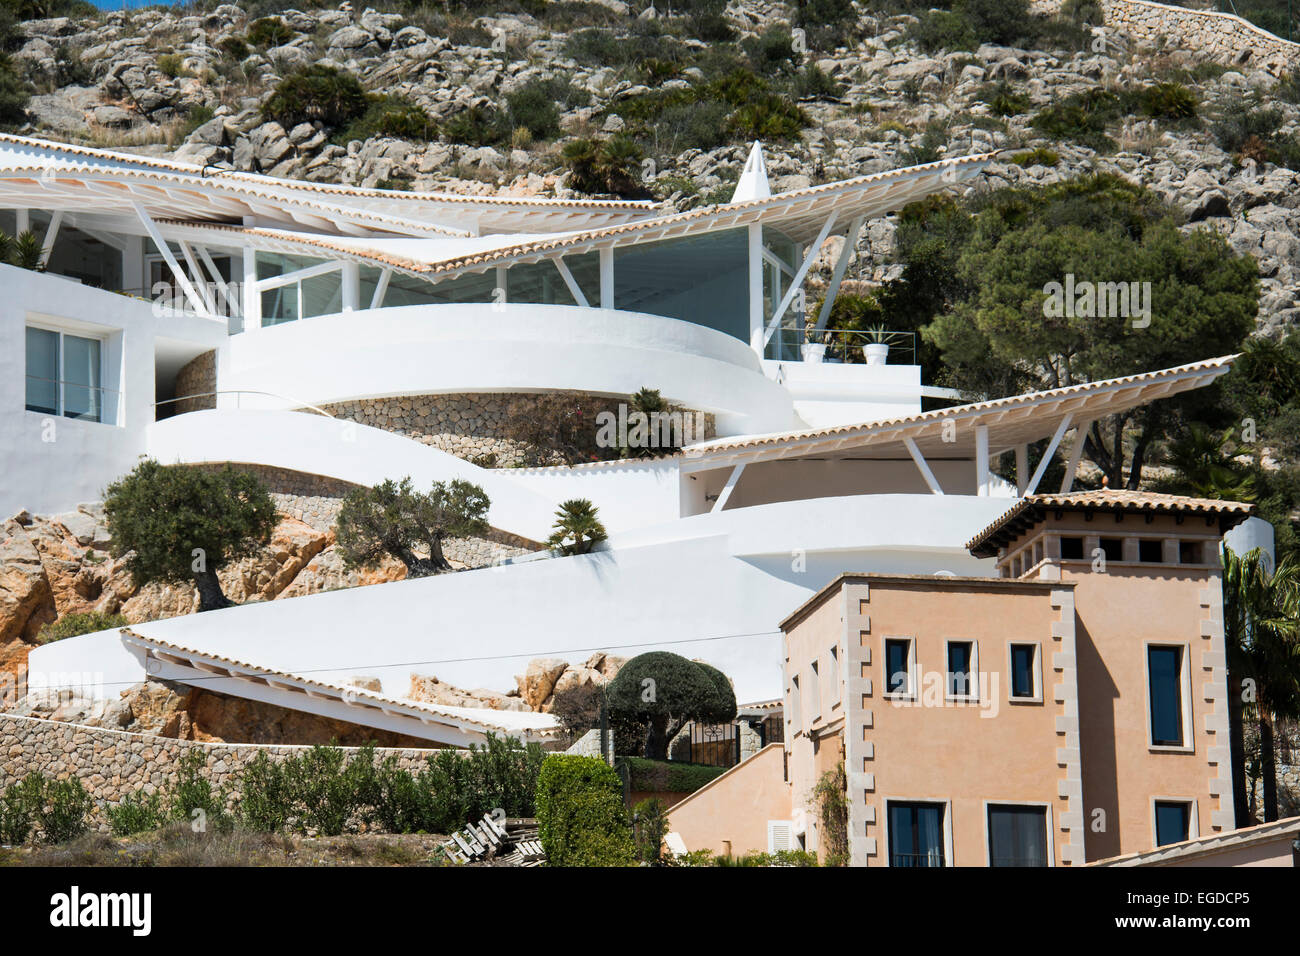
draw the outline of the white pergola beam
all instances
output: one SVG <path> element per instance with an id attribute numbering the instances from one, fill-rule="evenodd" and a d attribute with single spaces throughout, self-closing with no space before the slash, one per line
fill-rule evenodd
<path id="1" fill-rule="evenodd" d="M 297 283 L 297 282 L 343 270 L 345 263 L 342 261 L 323 263 L 280 275 L 258 280 L 256 284 L 258 292 L 266 291 Z"/>
<path id="2" fill-rule="evenodd" d="M 920 452 L 914 440 L 909 436 L 903 436 L 903 442 L 909 454 L 916 465 L 931 492 L 936 495 L 944 495 L 942 488 L 929 466 Z"/>
<path id="3" fill-rule="evenodd" d="M 578 305 L 585 308 L 589 308 L 590 304 L 562 257 L 557 256 L 553 260 L 565 283 Z"/>
<path id="4" fill-rule="evenodd" d="M 1075 439 L 1073 443 L 1060 490 L 1060 494 L 1066 494 L 1071 490 L 1075 476 L 1084 448 L 1092 421 L 1081 422 L 1075 430 Z"/>
<path id="5" fill-rule="evenodd" d="M 828 236 L 838 217 L 838 212 L 833 210 L 827 218 L 818 235 L 811 245 L 768 325 L 763 340 L 764 349 L 773 336 L 782 318 L 800 289 L 813 262 L 817 258 L 822 244 Z"/>
<path id="6" fill-rule="evenodd" d="M 132 206 L 150 238 L 168 266 L 192 308 L 200 314 L 208 314 L 203 301 L 185 274 L 154 221 L 142 205 L 133 202 Z"/>
<path id="7" fill-rule="evenodd" d="M 389 267 L 382 270 L 369 306 L 370 309 L 378 309 L 382 306 L 393 272 Z"/>
<path id="8" fill-rule="evenodd" d="M 40 263 L 42 267 L 46 265 L 52 251 L 65 215 L 63 211 L 59 210 L 53 213 L 43 241 L 40 259 Z"/>
<path id="9" fill-rule="evenodd" d="M 209 312 L 215 314 L 216 310 L 215 300 L 212 295 L 196 257 L 188 242 L 180 240 L 179 245 L 189 268 L 192 281 L 198 283 L 196 287 Z"/>
<path id="10" fill-rule="evenodd" d="M 201 245 L 196 247 L 197 253 L 211 277 L 213 282 L 221 293 L 224 302 L 238 315 L 242 316 L 242 305 L 232 293 L 229 285 L 221 275 L 207 248 Z"/>
<path id="11" fill-rule="evenodd" d="M 816 325 L 816 331 L 820 332 L 825 328 L 830 316 L 835 299 L 865 220 L 861 215 L 852 220 L 845 237 L 845 241 L 835 264 L 831 280 L 826 292 Z"/>
<path id="12" fill-rule="evenodd" d="M 1073 411 L 1064 416 L 1053 435 L 1025 491 L 1026 496 L 1034 494 L 1045 472 L 1047 467 L 1066 432 L 1069 428 L 1073 417 Z"/>
<path id="13" fill-rule="evenodd" d="M 745 462 L 735 466 L 732 470 L 725 485 L 711 509 L 711 514 L 722 511 L 733 492 L 745 468 Z"/>
<path id="14" fill-rule="evenodd" d="M 976 426 L 975 435 L 976 456 L 975 461 L 977 496 L 989 496 L 991 482 L 988 425 L 982 424 Z"/>

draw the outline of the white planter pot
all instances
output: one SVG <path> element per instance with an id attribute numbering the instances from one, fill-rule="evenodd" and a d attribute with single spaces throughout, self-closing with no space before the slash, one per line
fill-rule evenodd
<path id="1" fill-rule="evenodd" d="M 824 343 L 820 344 L 808 343 L 800 346 L 802 360 L 807 363 L 822 363 L 824 359 L 827 346 Z"/>
<path id="2" fill-rule="evenodd" d="M 886 343 L 870 343 L 863 346 L 863 352 L 867 365 L 872 366 L 886 364 L 890 346 Z"/>

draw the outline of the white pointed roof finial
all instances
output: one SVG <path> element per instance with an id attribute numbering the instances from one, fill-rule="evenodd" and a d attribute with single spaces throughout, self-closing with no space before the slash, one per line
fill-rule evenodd
<path id="1" fill-rule="evenodd" d="M 763 198 L 771 196 L 771 191 L 760 141 L 755 141 L 752 147 L 739 180 L 731 198 L 730 203 Z"/>

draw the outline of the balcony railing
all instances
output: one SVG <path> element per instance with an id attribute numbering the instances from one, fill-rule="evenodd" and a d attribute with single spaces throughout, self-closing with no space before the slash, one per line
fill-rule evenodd
<path id="1" fill-rule="evenodd" d="M 79 420 L 115 424 L 117 417 L 119 390 L 67 380 L 60 380 L 26 375 L 26 411 Z"/>
<path id="2" fill-rule="evenodd" d="M 291 406 L 290 410 L 306 412 L 332 418 L 337 418 L 332 413 L 318 406 L 274 392 L 260 390 L 240 389 L 228 389 L 193 393 L 153 403 L 156 420 L 191 411 L 207 410 L 215 407 L 215 402 L 195 408 L 187 407 L 179 411 L 172 411 L 171 407 L 181 403 L 194 402 L 200 399 L 214 398 L 220 395 L 235 395 L 235 409 L 242 409 L 242 396 L 249 395 L 272 398 Z M 165 407 L 169 409 L 169 414 L 160 415 L 159 410 Z M 258 410 L 264 410 L 266 405 L 258 405 Z"/>
<path id="3" fill-rule="evenodd" d="M 766 357 L 773 360 L 816 362 L 839 364 L 867 364 L 918 365 L 919 344 L 917 332 L 895 330 L 825 329 L 818 331 L 802 326 L 781 328 L 768 345 Z"/>

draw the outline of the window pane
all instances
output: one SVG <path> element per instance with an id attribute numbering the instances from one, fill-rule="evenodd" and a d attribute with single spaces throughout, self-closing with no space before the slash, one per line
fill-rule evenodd
<path id="1" fill-rule="evenodd" d="M 898 867 L 940 867 L 945 866 L 943 844 L 943 806 L 939 804 L 889 802 L 889 821 L 890 865 Z"/>
<path id="2" fill-rule="evenodd" d="M 334 272 L 321 276 L 305 279 L 301 283 L 302 317 L 335 314 L 342 311 L 342 279 L 341 272 Z"/>
<path id="3" fill-rule="evenodd" d="M 900 640 L 888 640 L 886 644 L 886 685 L 888 693 L 907 693 L 910 685 L 908 671 L 908 642 Z"/>
<path id="4" fill-rule="evenodd" d="M 56 332 L 28 327 L 26 331 L 26 410 L 54 414 L 58 413 L 58 396 L 59 336 Z"/>
<path id="5" fill-rule="evenodd" d="M 291 284 L 286 286 L 263 291 L 261 295 L 262 325 L 271 326 L 297 320 L 299 316 L 298 284 Z"/>
<path id="6" fill-rule="evenodd" d="M 1031 698 L 1035 696 L 1033 667 L 1035 648 L 1031 645 L 1013 645 L 1011 651 L 1011 664 L 1012 696 L 1020 698 Z"/>
<path id="7" fill-rule="evenodd" d="M 64 387 L 64 412 L 65 417 L 101 421 L 100 341 L 69 335 L 63 335 L 64 359 L 63 369 Z"/>
<path id="8" fill-rule="evenodd" d="M 1005 806 L 990 806 L 988 819 L 989 829 L 990 865 L 996 867 L 1028 867 L 1047 866 L 1046 808 Z"/>
<path id="9" fill-rule="evenodd" d="M 1155 806 L 1157 847 L 1188 840 L 1189 836 L 1190 814 L 1190 804 L 1178 802 L 1157 802 Z"/>
<path id="10" fill-rule="evenodd" d="M 967 696 L 973 693 L 973 683 L 971 673 L 972 648 L 970 643 L 949 643 L 948 648 L 948 695 L 953 696 Z"/>
<path id="11" fill-rule="evenodd" d="M 1148 667 L 1150 686 L 1151 732 L 1152 744 L 1177 746 L 1183 744 L 1181 687 L 1181 667 L 1182 649 L 1175 647 L 1153 647 L 1148 649 Z"/>

